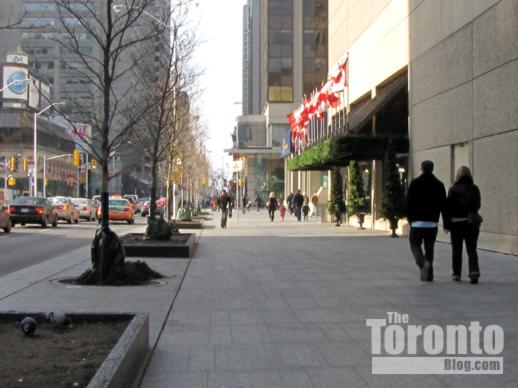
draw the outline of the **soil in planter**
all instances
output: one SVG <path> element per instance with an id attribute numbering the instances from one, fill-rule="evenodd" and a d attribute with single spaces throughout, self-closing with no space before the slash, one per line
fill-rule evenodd
<path id="1" fill-rule="evenodd" d="M 153 270 L 144 262 L 140 261 L 132 262 L 126 261 L 122 267 L 118 268 L 105 277 L 102 282 L 94 276 L 90 276 L 92 273 L 92 269 L 89 269 L 77 278 L 73 279 L 68 279 L 61 281 L 67 283 L 84 285 L 117 286 L 140 285 L 146 285 L 153 284 L 152 280 L 166 277 Z"/>
<path id="2" fill-rule="evenodd" d="M 38 387 L 86 387 L 125 329 L 129 321 L 129 318 L 98 320 L 73 321 L 65 327 L 57 327 L 43 322 L 39 324 L 33 336 L 25 336 L 20 329 L 16 319 L 1 318 L 0 323 L 0 387 L 22 387 L 27 388 Z"/>

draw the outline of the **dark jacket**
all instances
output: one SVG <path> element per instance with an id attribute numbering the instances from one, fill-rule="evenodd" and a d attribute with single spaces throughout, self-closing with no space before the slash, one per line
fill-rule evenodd
<path id="1" fill-rule="evenodd" d="M 229 196 L 228 195 L 226 196 L 220 196 L 218 200 L 218 205 L 220 209 L 228 209 L 230 206 L 231 200 Z"/>
<path id="2" fill-rule="evenodd" d="M 269 198 L 268 205 L 267 203 L 267 208 L 270 210 L 276 210 L 277 208 L 277 199 L 275 198 Z"/>
<path id="3" fill-rule="evenodd" d="M 411 181 L 408 191 L 407 200 L 407 217 L 409 222 L 421 221 L 438 222 L 441 212 L 444 220 L 446 219 L 446 191 L 443 183 L 431 174 L 422 174 Z"/>
<path id="4" fill-rule="evenodd" d="M 293 205 L 301 208 L 303 205 L 304 201 L 304 197 L 302 194 L 298 193 L 294 195 L 293 200 Z"/>
<path id="5" fill-rule="evenodd" d="M 478 212 L 481 206 L 481 197 L 479 189 L 469 178 L 465 180 L 462 180 L 456 183 L 449 189 L 447 201 L 447 206 L 448 220 L 445 224 L 446 229 L 450 224 L 450 218 L 467 218 L 469 213 L 474 212 Z"/>

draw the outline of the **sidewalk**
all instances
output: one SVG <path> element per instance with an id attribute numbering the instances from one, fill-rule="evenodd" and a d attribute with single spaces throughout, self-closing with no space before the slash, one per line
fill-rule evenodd
<path id="1" fill-rule="evenodd" d="M 78 275 L 90 266 L 89 246 L 0 278 L 0 311 L 45 311 L 54 308 L 77 312 L 141 312 L 150 314 L 150 347 L 156 346 L 142 384 L 144 388 L 167 387 L 219 388 L 258 387 L 472 387 L 518 387 L 518 372 L 514 368 L 518 361 L 518 257 L 479 251 L 482 274 L 481 283 L 474 287 L 466 281 L 455 283 L 450 280 L 450 247 L 446 244 L 436 244 L 435 283 L 421 283 L 406 238 L 392 239 L 383 233 L 318 223 L 315 219 L 298 223 L 290 216 L 284 225 L 277 219 L 273 224 L 268 221 L 266 212 L 253 212 L 229 220 L 228 229 L 218 228 L 219 214 L 215 213 L 205 229 L 197 232 L 200 243 L 193 259 L 144 259 L 151 267 L 170 277 L 161 285 L 134 287 L 80 287 L 56 283 L 56 279 Z M 364 320 L 386 318 L 389 311 L 410 314 L 410 324 L 444 326 L 480 321 L 482 326 L 501 325 L 505 332 L 504 374 L 499 376 L 395 375 L 371 375 L 371 333 Z"/>
<path id="2" fill-rule="evenodd" d="M 391 239 L 386 234 L 318 223 L 314 220 L 298 223 L 290 216 L 285 224 L 268 222 L 266 212 L 252 212 L 230 219 L 227 230 L 217 227 L 204 229 L 201 241 L 161 335 L 144 380 L 143 387 L 397 387 L 466 387 L 476 385 L 483 387 L 518 387 L 518 372 L 513 368 L 518 360 L 518 257 L 480 251 L 481 283 L 475 287 L 465 280 L 457 284 L 450 280 L 450 245 L 438 243 L 436 247 L 435 283 L 421 283 L 406 238 Z M 389 311 L 410 314 L 410 324 L 427 326 L 433 324 L 443 327 L 477 321 L 484 327 L 491 324 L 502 325 L 505 333 L 504 364 L 504 374 L 499 376 L 479 375 L 371 375 L 371 334 L 365 319 L 386 318 Z M 213 224 L 218 224 L 219 215 L 215 212 Z"/>

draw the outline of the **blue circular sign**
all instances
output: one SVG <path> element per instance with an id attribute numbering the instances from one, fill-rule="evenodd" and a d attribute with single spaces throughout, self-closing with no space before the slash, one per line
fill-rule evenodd
<path id="1" fill-rule="evenodd" d="M 25 93 L 27 86 L 25 81 L 27 77 L 25 73 L 21 71 L 17 71 L 12 74 L 11 74 L 7 80 L 8 85 L 9 84 L 15 81 L 20 81 L 14 83 L 9 86 L 9 88 L 13 93 L 22 95 L 21 94 Z"/>

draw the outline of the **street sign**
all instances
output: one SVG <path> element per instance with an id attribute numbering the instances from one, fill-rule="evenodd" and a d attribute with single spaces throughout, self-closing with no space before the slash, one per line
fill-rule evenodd
<path id="1" fill-rule="evenodd" d="M 232 172 L 238 172 L 242 171 L 243 167 L 243 161 L 241 160 L 236 160 L 232 162 L 231 168 Z"/>

